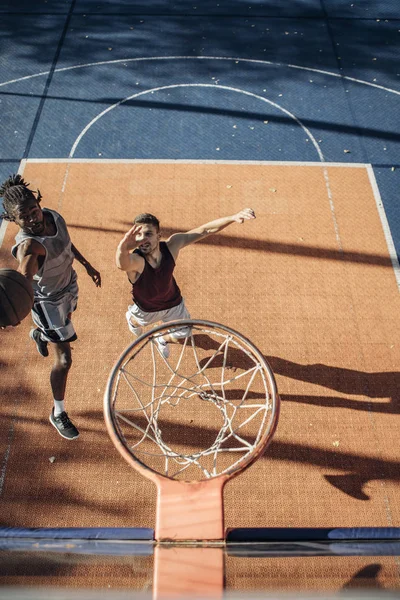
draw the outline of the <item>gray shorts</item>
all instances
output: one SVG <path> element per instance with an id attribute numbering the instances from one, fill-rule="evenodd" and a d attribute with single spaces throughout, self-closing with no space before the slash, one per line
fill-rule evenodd
<path id="1" fill-rule="evenodd" d="M 126 317 L 130 331 L 136 335 L 141 333 L 140 328 L 160 322 L 167 323 L 171 321 L 191 318 L 182 298 L 182 302 L 176 306 L 162 311 L 152 312 L 145 312 L 135 304 L 129 306 L 126 315 Z M 176 338 L 186 338 L 190 333 L 189 328 L 185 327 L 178 330 L 176 328 L 173 332 L 169 332 Z"/>
<path id="2" fill-rule="evenodd" d="M 69 287 L 65 294 L 59 299 L 55 301 L 44 299 L 35 299 L 33 307 L 31 312 L 34 323 L 40 329 L 42 336 L 46 341 L 55 343 L 76 341 L 77 337 L 72 321 L 67 316 L 76 310 L 78 297 L 78 286 L 75 279 Z"/>

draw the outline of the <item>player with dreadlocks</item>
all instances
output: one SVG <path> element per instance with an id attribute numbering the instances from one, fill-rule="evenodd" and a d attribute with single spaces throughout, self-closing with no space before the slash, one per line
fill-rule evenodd
<path id="1" fill-rule="evenodd" d="M 48 342 L 53 347 L 55 360 L 51 371 L 50 380 L 54 401 L 54 405 L 49 420 L 63 438 L 74 439 L 79 435 L 78 430 L 70 420 L 64 406 L 64 397 L 68 374 L 72 363 L 70 342 L 78 339 L 71 321 L 71 313 L 76 309 L 78 294 L 77 276 L 72 264 L 75 258 L 83 265 L 97 287 L 101 286 L 100 273 L 92 267 L 71 242 L 65 221 L 56 211 L 40 207 L 41 195 L 39 190 L 34 193 L 29 186 L 19 174 L 10 176 L 0 187 L 0 195 L 3 199 L 4 212 L 0 217 L 17 224 L 20 229 L 15 238 L 16 242 L 11 251 L 19 263 L 18 271 L 33 283 L 34 303 L 31 315 L 36 326 L 29 334 L 35 343 L 38 351 L 44 357 L 48 356 Z"/>

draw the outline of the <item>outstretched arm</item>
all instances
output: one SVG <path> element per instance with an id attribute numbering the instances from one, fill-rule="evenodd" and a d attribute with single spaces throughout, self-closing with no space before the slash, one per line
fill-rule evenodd
<path id="1" fill-rule="evenodd" d="M 173 234 L 167 241 L 168 246 L 173 255 L 176 257 L 180 249 L 210 235 L 220 232 L 228 226 L 234 223 L 243 223 L 244 221 L 256 218 L 255 213 L 253 209 L 247 208 L 231 216 L 220 218 L 200 226 L 185 233 L 181 233 Z"/>
<path id="2" fill-rule="evenodd" d="M 77 249 L 72 243 L 71 249 L 75 257 L 85 268 L 88 274 L 91 278 L 97 287 L 101 287 L 101 276 L 99 272 L 89 263 Z"/>

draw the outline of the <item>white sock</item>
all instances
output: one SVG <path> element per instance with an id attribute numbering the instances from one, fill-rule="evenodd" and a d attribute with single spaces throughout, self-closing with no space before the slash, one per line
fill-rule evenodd
<path id="1" fill-rule="evenodd" d="M 54 416 L 59 416 L 61 413 L 65 411 L 64 402 L 64 400 L 55 400 L 54 398 Z"/>

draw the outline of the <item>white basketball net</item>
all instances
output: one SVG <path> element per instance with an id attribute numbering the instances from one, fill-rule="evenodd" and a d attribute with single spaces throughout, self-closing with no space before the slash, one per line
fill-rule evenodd
<path id="1" fill-rule="evenodd" d="M 166 335 L 168 328 L 147 337 L 133 346 L 128 356 L 115 374 L 111 403 L 118 436 L 133 457 L 153 470 L 170 478 L 183 480 L 206 479 L 235 470 L 255 449 L 272 427 L 276 398 L 271 386 L 271 374 L 241 338 L 220 328 L 208 328 L 193 325 L 189 335 L 179 343 L 167 344 L 171 355 L 166 359 L 161 355 L 155 342 L 157 336 Z"/>

